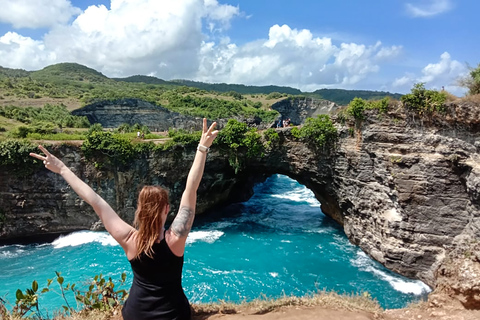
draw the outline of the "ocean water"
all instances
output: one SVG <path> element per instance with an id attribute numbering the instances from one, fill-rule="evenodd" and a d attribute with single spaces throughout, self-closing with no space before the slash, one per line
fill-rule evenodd
<path id="1" fill-rule="evenodd" d="M 198 217 L 187 241 L 183 278 L 183 286 L 187 296 L 192 303 L 217 301 L 222 300 L 238 302 L 263 297 L 273 298 L 288 295 L 301 296 L 323 290 L 350 294 L 367 292 L 385 308 L 401 308 L 412 302 L 425 298 L 431 289 L 421 282 L 408 279 L 392 272 L 370 258 L 358 248 L 350 243 L 337 223 L 323 214 L 312 192 L 287 176 L 275 175 L 255 187 L 255 194 L 249 201 L 226 207 L 207 217 Z M 47 279 L 55 278 L 55 271 L 60 271 L 66 283 L 75 283 L 79 286 L 85 286 L 98 273 L 118 281 L 123 271 L 127 273 L 126 289 L 130 287 L 132 276 L 129 264 L 121 248 L 107 232 L 80 231 L 61 237 L 50 243 L 0 246 L 0 298 L 14 304 L 16 290 L 30 288 L 33 280 L 37 280 L 41 289 L 46 285 Z M 48 292 L 40 297 L 40 308 L 52 313 L 64 304 L 54 283 L 57 292 Z M 72 297 L 68 296 L 70 303 L 76 305 Z"/>

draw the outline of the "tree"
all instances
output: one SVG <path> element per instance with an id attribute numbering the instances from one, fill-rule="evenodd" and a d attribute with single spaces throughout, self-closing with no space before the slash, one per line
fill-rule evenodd
<path id="1" fill-rule="evenodd" d="M 478 68 L 475 68 L 469 67 L 470 71 L 469 75 L 464 78 L 460 79 L 460 85 L 469 89 L 469 93 L 467 94 L 471 95 L 480 94 L 480 62 L 477 67 Z"/>

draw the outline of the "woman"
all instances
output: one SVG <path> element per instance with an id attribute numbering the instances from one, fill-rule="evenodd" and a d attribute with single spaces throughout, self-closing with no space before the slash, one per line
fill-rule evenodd
<path id="1" fill-rule="evenodd" d="M 46 168 L 61 175 L 79 196 L 92 206 L 107 230 L 118 243 L 122 246 L 131 265 L 134 277 L 128 298 L 122 310 L 123 320 L 172 319 L 182 320 L 191 318 L 190 306 L 181 286 L 181 279 L 184 251 L 187 237 L 194 221 L 196 202 L 196 193 L 203 174 L 207 153 L 218 133 L 215 122 L 207 130 L 207 121 L 203 118 L 203 131 L 192 166 L 188 175 L 185 189 L 182 196 L 178 213 L 168 230 L 163 230 L 169 209 L 167 191 L 157 186 L 147 186 L 142 189 L 138 198 L 138 207 L 135 213 L 134 228 L 122 220 L 104 199 L 97 194 L 85 183 L 81 180 L 60 160 L 46 150 L 43 146 L 38 146 L 45 156 L 33 153 L 29 155 L 43 161 Z"/>

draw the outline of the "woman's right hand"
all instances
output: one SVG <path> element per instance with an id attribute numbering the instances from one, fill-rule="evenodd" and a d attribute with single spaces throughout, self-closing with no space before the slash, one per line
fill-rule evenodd
<path id="1" fill-rule="evenodd" d="M 53 155 L 41 145 L 38 145 L 39 149 L 46 155 L 44 156 L 34 153 L 30 153 L 30 157 L 31 156 L 40 160 L 42 160 L 46 168 L 55 173 L 61 173 L 61 170 L 66 167 L 64 163 L 56 157 Z"/>
<path id="2" fill-rule="evenodd" d="M 217 136 L 219 131 L 214 129 L 218 123 L 214 122 L 213 122 L 209 128 L 207 130 L 207 120 L 205 117 L 203 120 L 203 130 L 201 138 L 199 144 L 204 146 L 208 148 L 211 146 L 214 140 Z"/>

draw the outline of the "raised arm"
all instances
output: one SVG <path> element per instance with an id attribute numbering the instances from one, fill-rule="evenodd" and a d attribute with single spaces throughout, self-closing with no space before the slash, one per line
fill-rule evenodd
<path id="1" fill-rule="evenodd" d="M 43 161 L 46 168 L 55 173 L 60 174 L 78 195 L 91 206 L 102 221 L 106 229 L 121 246 L 125 248 L 126 242 L 127 239 L 133 229 L 134 228 L 122 220 L 104 199 L 99 196 L 93 189 L 80 179 L 60 160 L 43 147 L 40 144 L 39 149 L 46 155 L 44 156 L 34 153 L 30 153 L 31 156 Z"/>
<path id="2" fill-rule="evenodd" d="M 214 130 L 216 123 L 215 121 L 207 130 L 207 121 L 204 117 L 203 122 L 203 130 L 193 163 L 188 175 L 185 189 L 182 196 L 179 210 L 167 234 L 167 241 L 173 253 L 179 256 L 183 255 L 186 241 L 188 234 L 190 231 L 194 220 L 197 196 L 197 190 L 203 175 L 208 149 L 212 144 L 218 133 L 218 130 Z"/>

